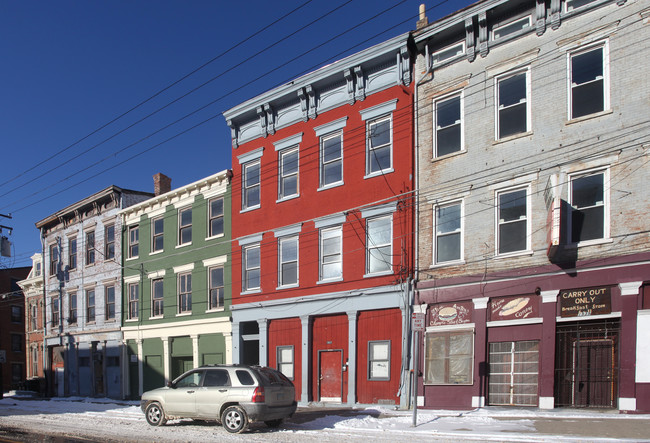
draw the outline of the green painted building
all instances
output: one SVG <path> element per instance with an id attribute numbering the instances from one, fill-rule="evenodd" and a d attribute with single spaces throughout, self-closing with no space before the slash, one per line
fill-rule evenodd
<path id="1" fill-rule="evenodd" d="M 127 353 L 126 378 L 124 398 L 137 398 L 145 391 L 161 386 L 191 368 L 206 364 L 232 363 L 232 347 L 230 313 L 231 296 L 230 247 L 231 236 L 229 171 L 223 171 L 177 189 L 171 190 L 171 179 L 161 174 L 154 175 L 155 197 L 122 211 L 123 291 L 122 330 Z"/>

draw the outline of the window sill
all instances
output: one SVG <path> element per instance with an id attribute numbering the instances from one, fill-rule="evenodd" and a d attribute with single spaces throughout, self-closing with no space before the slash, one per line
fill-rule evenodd
<path id="1" fill-rule="evenodd" d="M 191 316 L 192 314 L 192 312 L 185 312 L 181 313 L 177 313 L 176 316 L 177 317 L 184 317 Z"/>
<path id="2" fill-rule="evenodd" d="M 299 284 L 291 284 L 293 285 L 288 285 L 280 286 L 276 287 L 276 290 L 283 290 L 287 289 L 298 288 L 299 286 Z"/>
<path id="3" fill-rule="evenodd" d="M 432 163 L 445 160 L 448 159 L 453 158 L 460 155 L 468 153 L 466 149 L 463 149 L 458 151 L 443 155 L 444 156 L 433 157 L 431 160 Z"/>
<path id="4" fill-rule="evenodd" d="M 188 243 L 177 245 L 176 244 L 175 249 L 177 249 L 189 246 L 193 245 L 192 244 L 192 242 L 188 242 Z"/>
<path id="5" fill-rule="evenodd" d="M 220 308 L 216 308 L 210 309 L 205 311 L 205 313 L 213 313 L 224 312 L 225 310 L 225 308 L 223 307 L 218 307 Z"/>
<path id="6" fill-rule="evenodd" d="M 602 111 L 569 120 L 565 122 L 565 125 L 570 125 L 597 118 L 607 115 L 613 114 L 613 110 L 609 109 L 609 110 Z"/>
<path id="7" fill-rule="evenodd" d="M 110 257 L 112 258 L 105 258 L 104 261 L 105 263 L 109 262 L 113 262 L 114 263 L 116 261 L 114 257 Z"/>
<path id="8" fill-rule="evenodd" d="M 208 237 L 205 238 L 205 241 L 216 239 L 224 237 L 225 234 L 223 233 Z"/>
<path id="9" fill-rule="evenodd" d="M 389 168 L 384 170 L 383 170 L 369 174 L 368 174 L 363 177 L 365 179 L 363 180 L 372 178 L 384 176 L 386 174 L 394 172 L 394 170 L 393 168 Z"/>
<path id="10" fill-rule="evenodd" d="M 373 273 L 367 273 L 363 275 L 364 278 L 368 278 L 380 276 L 392 275 L 393 274 L 392 270 L 388 270 L 390 271 L 385 271 Z"/>
<path id="11" fill-rule="evenodd" d="M 282 202 L 291 200 L 296 199 L 300 197 L 300 194 L 297 194 L 289 196 L 280 198 L 276 200 L 276 203 L 280 203 Z"/>
<path id="12" fill-rule="evenodd" d="M 577 243 L 574 243 L 575 246 L 579 248 L 590 246 L 594 246 L 613 243 L 613 239 L 611 238 L 604 238 L 600 239 L 597 239 L 585 241 Z"/>
<path id="13" fill-rule="evenodd" d="M 324 186 L 317 188 L 317 192 L 319 192 L 333 188 L 339 187 L 344 185 L 344 182 L 342 181 L 336 183 Z"/>
<path id="14" fill-rule="evenodd" d="M 243 213 L 249 212 L 254 210 L 262 208 L 261 207 L 261 205 L 258 205 L 254 206 L 240 210 L 240 214 Z"/>
<path id="15" fill-rule="evenodd" d="M 137 318 L 133 318 L 129 319 L 127 319 L 126 318 L 125 323 L 133 323 L 138 322 L 139 319 Z"/>
<path id="16" fill-rule="evenodd" d="M 343 279 L 341 276 L 340 278 L 336 278 L 325 280 L 320 280 L 316 282 L 317 285 L 324 284 L 339 282 L 343 281 Z"/>
<path id="17" fill-rule="evenodd" d="M 240 292 L 240 295 L 260 294 L 262 292 L 260 287 L 257 289 L 253 289 Z"/>
<path id="18" fill-rule="evenodd" d="M 534 254 L 534 250 L 525 250 L 521 251 L 518 251 L 509 253 L 497 254 L 494 257 L 494 259 L 506 259 L 516 257 L 528 256 L 532 256 Z"/>
<path id="19" fill-rule="evenodd" d="M 493 141 L 492 145 L 496 145 L 509 142 L 518 139 L 532 136 L 533 135 L 533 131 L 529 131 L 521 133 L 515 134 Z"/>
<path id="20" fill-rule="evenodd" d="M 87 263 L 86 262 L 85 267 L 89 268 L 87 267 L 93 267 L 95 264 L 95 262 L 91 263 Z"/>
<path id="21" fill-rule="evenodd" d="M 429 266 L 429 269 L 441 268 L 444 267 L 458 265 L 464 265 L 466 264 L 465 260 L 456 260 L 454 261 L 453 261 L 438 263 Z"/>
<path id="22" fill-rule="evenodd" d="M 150 317 L 147 319 L 152 320 L 162 319 L 165 317 L 163 316 L 156 316 L 154 317 Z"/>
<path id="23" fill-rule="evenodd" d="M 154 251 L 149 253 L 149 256 L 160 254 L 164 252 L 164 250 L 157 250 L 159 251 Z"/>
<path id="24" fill-rule="evenodd" d="M 136 260 L 140 257 L 138 256 L 132 256 L 134 257 L 129 257 L 124 260 L 126 261 L 131 261 Z"/>

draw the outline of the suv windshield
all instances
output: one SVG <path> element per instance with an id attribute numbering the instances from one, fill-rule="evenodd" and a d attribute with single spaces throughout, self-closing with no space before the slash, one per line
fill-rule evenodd
<path id="1" fill-rule="evenodd" d="M 278 371 L 265 367 L 258 368 L 258 372 L 263 381 L 267 384 L 274 385 L 272 384 L 288 385 L 292 385 L 291 381 L 283 374 Z"/>

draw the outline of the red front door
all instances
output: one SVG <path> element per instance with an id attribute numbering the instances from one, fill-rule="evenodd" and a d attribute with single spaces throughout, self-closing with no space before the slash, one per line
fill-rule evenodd
<path id="1" fill-rule="evenodd" d="M 319 401 L 324 402 L 342 402 L 342 350 L 333 350 L 331 351 L 319 351 Z"/>

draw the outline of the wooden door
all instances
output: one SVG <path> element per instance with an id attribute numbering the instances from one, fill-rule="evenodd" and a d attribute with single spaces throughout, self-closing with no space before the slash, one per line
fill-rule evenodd
<path id="1" fill-rule="evenodd" d="M 319 401 L 324 402 L 342 402 L 342 350 L 324 350 L 319 352 Z"/>

